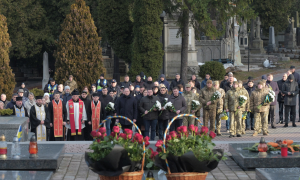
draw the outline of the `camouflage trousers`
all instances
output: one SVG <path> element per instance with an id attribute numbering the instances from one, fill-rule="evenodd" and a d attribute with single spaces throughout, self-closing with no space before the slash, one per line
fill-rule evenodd
<path id="1" fill-rule="evenodd" d="M 183 126 L 187 126 L 188 128 L 188 126 L 193 124 L 194 126 L 195 122 L 195 118 L 191 117 L 184 117 L 183 120 Z M 187 114 L 192 114 L 191 111 L 191 106 L 188 106 L 187 110 L 183 113 Z"/>
<path id="2" fill-rule="evenodd" d="M 242 131 L 242 111 L 240 110 L 238 111 L 230 112 L 230 118 L 229 116 L 230 120 L 230 133 L 231 135 L 235 135 L 237 134 L 241 135 Z"/>
<path id="3" fill-rule="evenodd" d="M 265 111 L 265 112 L 254 113 L 255 124 L 254 131 L 258 133 L 262 130 L 264 134 L 265 133 L 269 132 L 268 131 L 268 115 L 269 111 Z"/>
<path id="4" fill-rule="evenodd" d="M 195 112 L 195 116 L 200 120 L 200 108 L 199 110 Z M 199 121 L 197 120 L 195 120 L 194 123 L 195 126 L 198 126 L 199 125 Z M 203 122 L 202 121 L 202 123 L 203 123 Z"/>
<path id="5" fill-rule="evenodd" d="M 210 126 L 209 130 L 214 132 L 215 130 L 215 125 L 216 113 L 216 109 L 214 108 L 209 110 L 203 109 L 203 122 L 204 126 L 208 127 L 208 121 L 210 122 Z"/>
<path id="6" fill-rule="evenodd" d="M 216 126 L 217 134 L 221 134 L 220 130 L 221 128 L 221 118 L 220 117 L 221 113 L 216 113 Z"/>

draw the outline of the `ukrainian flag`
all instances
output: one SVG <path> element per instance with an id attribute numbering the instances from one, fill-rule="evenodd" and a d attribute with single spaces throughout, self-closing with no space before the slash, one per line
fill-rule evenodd
<path id="1" fill-rule="evenodd" d="M 17 135 L 19 142 L 21 141 L 22 137 L 22 126 L 20 125 L 18 130 Z"/>

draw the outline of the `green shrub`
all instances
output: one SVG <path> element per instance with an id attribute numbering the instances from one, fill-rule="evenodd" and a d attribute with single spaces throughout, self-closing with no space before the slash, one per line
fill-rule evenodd
<path id="1" fill-rule="evenodd" d="M 203 79 L 205 79 L 205 76 L 207 73 L 210 74 L 212 80 L 221 80 L 223 79 L 225 74 L 226 74 L 226 71 L 222 63 L 215 61 L 207 61 L 209 62 L 205 62 L 205 64 L 201 66 L 200 65 L 199 72 L 199 76 Z"/>
<path id="2" fill-rule="evenodd" d="M 29 91 L 33 93 L 35 97 L 38 96 L 43 96 L 44 95 L 44 91 L 40 89 L 36 88 L 34 88 Z"/>
<path id="3" fill-rule="evenodd" d="M 6 94 L 6 96 L 10 98 L 11 97 L 13 93 L 13 89 L 15 88 L 15 76 L 12 72 L 12 70 L 10 66 L 9 65 L 10 61 L 9 56 L 9 48 L 10 48 L 12 44 L 9 37 L 6 19 L 6 17 L 2 15 L 0 15 L 0 93 Z"/>
<path id="4" fill-rule="evenodd" d="M 9 115 L 13 114 L 13 110 L 11 109 L 4 109 L 0 110 L 0 115 L 2 116 Z"/>

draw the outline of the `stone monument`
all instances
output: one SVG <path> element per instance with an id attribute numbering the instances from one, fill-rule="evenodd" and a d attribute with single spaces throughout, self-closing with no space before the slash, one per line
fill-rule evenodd
<path id="1" fill-rule="evenodd" d="M 28 139 L 28 126 L 29 118 L 27 117 L 18 117 L 11 115 L 13 116 L 1 116 L 0 125 L 0 133 L 1 135 L 4 134 L 7 142 L 12 142 L 15 135 L 16 136 L 18 133 L 19 128 L 21 125 L 22 131 L 22 137 L 20 141 L 23 142 L 27 141 Z"/>
<path id="2" fill-rule="evenodd" d="M 43 54 L 43 76 L 42 87 L 43 89 L 45 85 L 48 84 L 49 78 L 49 70 L 48 57 L 48 53 L 45 51 Z"/>
<path id="3" fill-rule="evenodd" d="M 241 56 L 239 44 L 239 28 L 240 28 L 235 18 L 234 25 L 234 66 L 243 66 L 243 64 L 241 62 Z"/>
<path id="4" fill-rule="evenodd" d="M 276 49 L 275 37 L 274 28 L 275 27 L 271 26 L 269 28 L 269 39 L 268 48 L 268 52 L 271 52 L 276 51 L 277 47 Z"/>
<path id="5" fill-rule="evenodd" d="M 263 40 L 261 40 L 260 32 L 261 30 L 260 26 L 261 24 L 260 17 L 257 17 L 256 20 L 256 35 L 254 40 L 253 41 L 253 46 L 251 48 L 251 53 L 256 54 L 264 54 L 266 53 L 263 47 Z"/>
<path id="6" fill-rule="evenodd" d="M 294 27 L 297 28 L 299 27 L 299 16 L 298 11 L 296 11 L 296 15 L 295 20 Z"/>
<path id="7" fill-rule="evenodd" d="M 295 23 L 293 16 L 290 20 L 289 18 L 290 25 L 289 29 L 288 27 L 286 31 L 284 44 L 287 49 L 292 49 L 296 48 L 296 33 L 294 31 L 294 21 Z"/>

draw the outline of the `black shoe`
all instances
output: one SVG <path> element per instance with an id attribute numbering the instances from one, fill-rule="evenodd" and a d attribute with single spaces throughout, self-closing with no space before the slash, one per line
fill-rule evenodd
<path id="1" fill-rule="evenodd" d="M 298 121 L 299 123 L 300 121 L 300 120 Z M 300 119 L 300 118 L 299 117 L 299 119 Z"/>
<path id="2" fill-rule="evenodd" d="M 217 136 L 222 136 L 222 134 L 217 134 Z"/>
<path id="3" fill-rule="evenodd" d="M 282 127 L 288 127 L 288 124 L 286 124 Z"/>
<path id="4" fill-rule="evenodd" d="M 295 124 L 293 124 L 293 127 L 297 127 L 297 125 Z"/>
<path id="5" fill-rule="evenodd" d="M 246 132 L 248 130 L 250 130 L 250 128 L 246 128 Z"/>
<path id="6" fill-rule="evenodd" d="M 243 137 L 239 134 L 237 134 L 237 137 Z"/>
<path id="7" fill-rule="evenodd" d="M 272 129 L 276 129 L 276 127 L 274 126 L 272 126 Z"/>
<path id="8" fill-rule="evenodd" d="M 230 135 L 229 138 L 235 137 L 234 136 L 234 135 Z"/>
<path id="9" fill-rule="evenodd" d="M 283 124 L 283 121 L 281 121 L 280 124 Z"/>
<path id="10" fill-rule="evenodd" d="M 254 130 L 254 128 L 251 128 L 251 130 Z"/>

